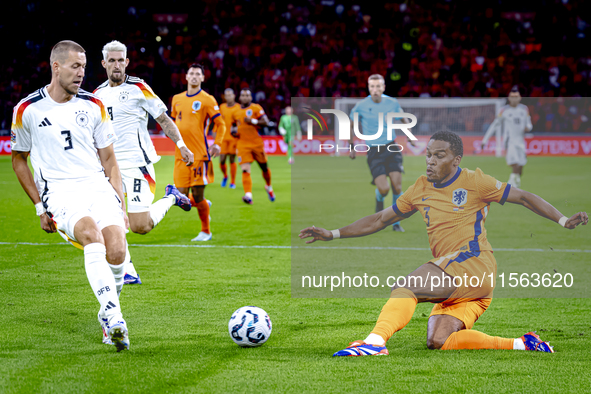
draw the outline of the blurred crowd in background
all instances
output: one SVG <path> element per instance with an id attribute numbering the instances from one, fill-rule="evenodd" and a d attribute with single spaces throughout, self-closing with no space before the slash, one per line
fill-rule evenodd
<path id="1" fill-rule="evenodd" d="M 456 1 L 357 2 L 333 0 L 288 1 L 238 0 L 219 1 L 205 0 L 189 5 L 185 2 L 170 0 L 164 3 L 122 1 L 115 4 L 60 1 L 12 1 L 0 25 L 7 49 L 0 65 L 0 130 L 9 129 L 14 105 L 22 98 L 50 81 L 49 54 L 52 46 L 62 39 L 72 39 L 86 48 L 88 63 L 83 89 L 91 91 L 107 78 L 101 63 L 101 47 L 114 38 L 126 44 L 131 62 L 127 73 L 144 78 L 168 105 L 174 94 L 186 90 L 185 74 L 189 63 L 200 62 L 207 68 L 204 89 L 221 102 L 224 88 L 251 89 L 254 101 L 262 105 L 271 120 L 277 121 L 292 97 L 366 97 L 368 75 L 379 73 L 386 77 L 386 94 L 397 97 L 505 97 L 513 85 L 519 85 L 524 97 L 591 97 L 591 2 L 560 0 L 518 3 L 500 0 L 486 2 Z M 554 99 L 537 115 L 535 132 L 591 132 L 591 124 L 585 114 L 591 113 L 591 104 L 585 99 L 575 106 Z"/>

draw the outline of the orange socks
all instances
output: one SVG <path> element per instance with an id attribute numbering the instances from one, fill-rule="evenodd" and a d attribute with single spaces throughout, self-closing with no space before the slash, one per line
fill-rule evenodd
<path id="1" fill-rule="evenodd" d="M 197 203 L 196 203 L 194 198 L 192 194 L 188 194 L 190 195 L 188 196 L 190 200 L 192 208 L 193 207 L 197 207 Z"/>
<path id="2" fill-rule="evenodd" d="M 501 349 L 512 350 L 514 347 L 514 339 L 512 338 L 493 337 L 478 331 L 465 329 L 452 333 L 448 338 L 441 349 L 444 350 L 469 349 Z"/>
<path id="3" fill-rule="evenodd" d="M 236 163 L 230 163 L 230 168 L 231 184 L 235 184 L 236 175 L 237 171 L 237 167 Z M 225 177 L 225 173 L 224 171 L 224 175 Z"/>
<path id="4" fill-rule="evenodd" d="M 262 174 L 267 186 L 270 186 L 271 184 L 271 173 L 270 169 L 267 168 L 267 171 L 263 171 Z"/>
<path id="5" fill-rule="evenodd" d="M 225 163 L 220 163 L 220 168 L 224 176 L 224 178 L 227 178 L 227 167 Z"/>
<path id="6" fill-rule="evenodd" d="M 249 172 L 243 171 L 242 176 L 242 181 L 245 194 L 246 193 L 252 192 L 252 180 L 251 175 Z"/>
<path id="7" fill-rule="evenodd" d="M 202 227 L 201 231 L 210 234 L 210 225 L 209 221 L 210 209 L 206 199 L 203 199 L 202 201 L 196 204 L 199 216 L 201 221 Z"/>
<path id="8" fill-rule="evenodd" d="M 408 324 L 414 313 L 417 303 L 417 299 L 412 291 L 404 288 L 398 288 L 391 292 L 391 297 L 382 309 L 377 322 L 374 328 L 370 333 L 377 334 L 387 342 L 390 337 L 396 332 L 400 330 Z"/>

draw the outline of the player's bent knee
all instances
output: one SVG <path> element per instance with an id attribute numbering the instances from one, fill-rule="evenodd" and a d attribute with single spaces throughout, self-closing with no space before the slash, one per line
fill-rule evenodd
<path id="1" fill-rule="evenodd" d="M 84 246 L 91 243 L 100 243 L 104 244 L 105 242 L 103 235 L 92 218 L 88 217 L 84 218 L 80 219 L 74 228 L 74 235 L 76 239 L 80 244 Z"/>
<path id="2" fill-rule="evenodd" d="M 107 260 L 110 264 L 115 265 L 119 265 L 123 263 L 125 259 L 126 253 L 126 251 L 124 247 L 123 248 L 119 247 L 115 247 L 117 248 L 107 248 Z"/>
<path id="3" fill-rule="evenodd" d="M 143 223 L 141 224 L 130 224 L 130 228 L 132 232 L 137 234 L 144 235 L 148 233 L 152 230 L 152 226 L 148 224 Z"/>
<path id="4" fill-rule="evenodd" d="M 378 188 L 377 186 L 379 192 L 382 196 L 386 196 L 388 194 L 389 190 L 389 188 L 383 188 L 378 186 Z"/>
<path id="5" fill-rule="evenodd" d="M 433 350 L 438 350 L 442 348 L 449 335 L 448 336 L 444 338 L 438 337 L 427 337 L 427 345 L 428 349 Z"/>

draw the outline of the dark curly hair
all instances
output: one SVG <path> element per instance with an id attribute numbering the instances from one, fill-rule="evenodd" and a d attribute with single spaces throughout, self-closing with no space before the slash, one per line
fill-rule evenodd
<path id="1" fill-rule="evenodd" d="M 438 131 L 431 136 L 430 140 L 444 141 L 450 143 L 450 148 L 454 156 L 463 156 L 463 143 L 461 137 L 455 133 L 448 131 Z"/>

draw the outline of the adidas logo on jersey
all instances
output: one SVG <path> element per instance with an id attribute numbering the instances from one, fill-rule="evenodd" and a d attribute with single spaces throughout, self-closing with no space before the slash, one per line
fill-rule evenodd
<path id="1" fill-rule="evenodd" d="M 135 202 L 141 202 L 140 198 L 138 197 L 140 196 L 137 196 L 133 198 L 132 201 Z"/>
<path id="2" fill-rule="evenodd" d="M 44 118 L 44 120 L 37 126 L 40 127 L 50 126 L 52 125 L 50 121 L 46 118 Z"/>

